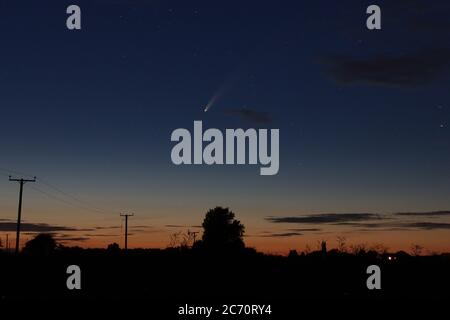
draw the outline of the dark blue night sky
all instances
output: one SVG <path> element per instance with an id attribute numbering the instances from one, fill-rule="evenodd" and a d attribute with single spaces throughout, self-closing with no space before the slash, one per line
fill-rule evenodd
<path id="1" fill-rule="evenodd" d="M 370 31 L 366 28 L 366 8 L 373 1 L 126 1 L 0 1 L 0 166 L 6 176 L 13 170 L 41 177 L 111 213 L 99 216 L 79 213 L 75 208 L 67 208 L 67 214 L 60 213 L 65 207 L 41 196 L 46 187 L 37 185 L 29 191 L 27 220 L 74 225 L 98 224 L 101 219 L 118 220 L 116 212 L 129 209 L 156 226 L 153 238 L 142 236 L 142 243 L 158 246 L 166 240 L 165 225 L 172 223 L 183 225 L 198 224 L 206 209 L 215 205 L 231 206 L 246 224 L 256 246 L 280 251 L 287 243 L 257 239 L 258 232 L 281 230 L 279 225 L 268 221 L 266 217 L 331 212 L 381 212 L 446 210 L 450 208 L 450 3 L 445 1 L 376 1 L 382 10 L 382 30 Z M 202 120 L 205 128 L 280 128 L 280 170 L 277 176 L 260 176 L 258 166 L 174 166 L 170 159 L 170 133 L 177 128 L 192 129 L 194 120 Z M 17 191 L 4 177 L 0 184 L 2 217 L 13 218 Z M 82 11 L 82 31 L 66 30 L 66 6 L 78 4 Z M 223 94 L 207 113 L 203 112 L 205 105 L 223 87 Z M 333 236 L 344 230 L 327 229 Z"/>

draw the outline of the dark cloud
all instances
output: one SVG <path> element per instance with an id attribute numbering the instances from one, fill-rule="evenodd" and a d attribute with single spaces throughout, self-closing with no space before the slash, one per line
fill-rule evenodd
<path id="1" fill-rule="evenodd" d="M 450 25 L 450 21 L 448 18 L 448 13 L 450 9 L 450 2 L 446 1 L 435 1 L 431 7 L 427 1 L 401 0 L 394 1 L 389 1 L 382 6 L 392 13 L 390 19 L 394 19 L 398 21 L 400 26 L 410 32 L 412 37 L 418 37 L 417 33 L 419 32 L 430 37 L 448 32 Z M 411 32 L 412 29 L 415 32 Z"/>
<path id="2" fill-rule="evenodd" d="M 143 233 L 148 232 L 148 230 L 142 229 L 129 229 L 131 230 L 135 233 Z M 130 232 L 129 235 L 131 234 Z"/>
<path id="3" fill-rule="evenodd" d="M 63 234 L 51 232 L 45 232 L 48 234 L 52 235 L 55 240 L 62 243 L 69 241 L 86 241 L 90 239 L 87 235 L 79 236 L 67 234 Z M 36 234 L 36 232 L 25 232 L 22 234 L 29 236 L 33 236 L 33 238 Z"/>
<path id="4" fill-rule="evenodd" d="M 448 19 L 426 19 L 419 17 L 411 21 L 411 27 L 417 31 L 441 33 L 450 31 L 450 20 Z"/>
<path id="5" fill-rule="evenodd" d="M 167 224 L 169 225 L 165 225 L 165 227 L 170 228 L 202 228 L 202 226 L 200 225 L 190 225 L 192 226 L 183 225 Z"/>
<path id="6" fill-rule="evenodd" d="M 267 124 L 271 122 L 272 120 L 271 116 L 267 113 L 257 111 L 250 109 L 245 108 L 242 108 L 238 109 L 228 109 L 224 111 L 228 115 L 237 116 L 243 120 L 258 124 Z"/>
<path id="7" fill-rule="evenodd" d="M 304 234 L 297 232 L 286 232 L 284 233 L 270 233 L 262 235 L 259 236 L 261 237 L 285 237 L 300 236 Z"/>
<path id="8" fill-rule="evenodd" d="M 411 230 L 411 229 L 399 227 L 393 227 L 389 228 L 381 228 L 375 230 L 377 231 L 406 231 Z M 357 229 L 350 232 L 356 231 L 354 232 L 373 232 L 374 230 L 375 229 L 365 228 L 367 229 L 361 228 L 363 229 Z"/>
<path id="9" fill-rule="evenodd" d="M 337 222 L 339 223 L 334 223 L 334 225 L 344 226 L 359 227 L 365 228 L 372 229 L 378 228 L 391 226 L 393 224 L 385 223 L 368 223 L 350 222 Z"/>
<path id="10" fill-rule="evenodd" d="M 64 243 L 70 241 L 86 241 L 90 239 L 91 238 L 86 235 L 74 235 L 61 233 L 53 232 L 45 232 L 45 233 L 50 235 L 57 241 L 61 243 Z M 34 238 L 36 236 L 36 232 L 23 232 L 24 235 L 31 236 Z"/>
<path id="11" fill-rule="evenodd" d="M 438 77 L 450 64 L 450 50 L 446 48 L 411 54 L 391 55 L 380 55 L 368 58 L 357 58 L 349 56 L 337 55 L 323 60 L 322 63 L 327 67 L 326 71 L 336 82 L 344 84 L 362 84 L 386 86 L 390 86 L 411 87 L 429 83 Z"/>
<path id="12" fill-rule="evenodd" d="M 450 229 L 450 223 L 444 223 L 426 222 L 416 222 L 412 223 L 406 223 L 402 224 L 403 227 L 408 228 L 414 228 L 427 230 L 444 229 Z"/>
<path id="13" fill-rule="evenodd" d="M 429 212 L 401 212 L 395 213 L 395 215 L 402 216 L 450 216 L 450 211 L 431 211 Z"/>
<path id="14" fill-rule="evenodd" d="M 309 223 L 313 224 L 328 223 L 336 223 L 356 221 L 360 221 L 378 219 L 382 219 L 378 214 L 368 213 L 328 213 L 326 214 L 308 215 L 304 216 L 282 217 L 267 217 L 266 220 L 275 223 Z"/>
<path id="15" fill-rule="evenodd" d="M 72 236 L 68 236 L 66 237 L 55 237 L 55 241 L 56 240 L 60 242 L 73 241 L 86 241 L 90 239 L 89 237 L 85 237 L 79 236 L 81 237 Z"/>
<path id="16" fill-rule="evenodd" d="M 130 228 L 133 228 L 146 229 L 153 228 L 153 226 L 145 225 L 135 225 Z"/>
<path id="17" fill-rule="evenodd" d="M 105 227 L 99 226 L 100 227 L 95 227 L 96 230 L 100 230 L 113 229 L 118 229 L 121 227 L 119 226 L 109 226 Z"/>
<path id="18" fill-rule="evenodd" d="M 139 233 L 155 233 L 162 232 L 163 230 L 155 228 L 151 226 L 134 226 L 130 228 L 130 232 L 131 231 L 136 234 Z"/>
<path id="19" fill-rule="evenodd" d="M 119 235 L 117 234 L 85 234 L 82 236 L 89 237 L 116 237 Z"/>
<path id="20" fill-rule="evenodd" d="M 317 228 L 290 228 L 292 229 L 287 229 L 288 231 L 301 232 L 314 232 L 321 231 L 321 229 Z"/>
<path id="21" fill-rule="evenodd" d="M 372 231 L 375 229 L 378 231 L 395 231 L 420 230 L 450 229 L 450 223 L 438 222 L 393 222 L 389 223 L 340 223 L 337 225 L 342 225 L 360 228 L 358 231 Z"/>
<path id="22" fill-rule="evenodd" d="M 70 231 L 93 231 L 93 229 L 80 229 L 64 226 L 51 225 L 43 223 L 27 223 L 25 222 L 21 224 L 21 230 L 25 232 L 45 232 Z M 16 231 L 16 222 L 0 222 L 0 231 L 7 232 L 11 232 Z"/>
<path id="23" fill-rule="evenodd" d="M 391 231 L 414 230 L 423 230 L 450 229 L 450 223 L 444 222 L 414 221 L 404 221 L 403 219 L 409 217 L 425 218 L 428 217 L 445 217 L 450 216 L 450 211 L 430 211 L 428 212 L 402 212 L 390 214 L 358 213 L 331 213 L 311 215 L 279 217 L 269 217 L 265 220 L 275 223 L 314 224 L 327 224 L 350 227 L 359 231 Z M 288 229 L 288 231 L 293 232 L 320 231 L 320 229 L 314 228 L 298 228 L 296 229 Z"/>

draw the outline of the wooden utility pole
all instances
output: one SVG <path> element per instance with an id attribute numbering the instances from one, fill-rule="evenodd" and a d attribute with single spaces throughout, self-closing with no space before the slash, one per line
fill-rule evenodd
<path id="1" fill-rule="evenodd" d="M 133 214 L 121 214 L 119 215 L 125 217 L 125 246 L 124 246 L 126 251 L 127 250 L 127 246 L 128 240 L 127 242 L 128 236 L 128 217 L 133 216 L 135 215 Z"/>
<path id="2" fill-rule="evenodd" d="M 189 229 L 188 231 L 188 236 L 192 235 L 193 236 L 193 240 L 192 245 L 194 245 L 196 241 L 196 235 L 200 232 L 191 232 Z"/>
<path id="3" fill-rule="evenodd" d="M 21 219 L 22 203 L 23 189 L 23 185 L 28 182 L 36 182 L 36 177 L 33 178 L 35 179 L 22 179 L 24 178 L 18 179 L 14 179 L 9 176 L 9 181 L 15 182 L 19 182 L 20 188 L 19 194 L 18 215 L 17 221 L 16 238 L 16 244 L 15 253 L 18 254 L 19 250 L 20 233 Z"/>

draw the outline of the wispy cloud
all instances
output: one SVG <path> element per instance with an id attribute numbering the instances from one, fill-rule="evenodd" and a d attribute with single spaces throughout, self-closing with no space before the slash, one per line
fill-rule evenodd
<path id="1" fill-rule="evenodd" d="M 402 216 L 420 216 L 418 217 L 425 216 L 450 216 L 450 211 L 431 211 L 427 212 L 401 212 L 395 213 L 395 215 Z"/>
<path id="2" fill-rule="evenodd" d="M 83 236 L 88 237 L 116 237 L 119 235 L 117 234 L 105 234 L 89 233 L 87 234 L 83 234 Z"/>
<path id="3" fill-rule="evenodd" d="M 86 241 L 90 239 L 89 237 L 79 236 L 68 236 L 60 237 L 62 236 L 58 236 L 54 239 L 60 242 L 69 242 L 67 241 L 73 242 L 71 241 L 77 242 Z"/>
<path id="4" fill-rule="evenodd" d="M 101 230 L 114 229 L 118 229 L 121 227 L 119 226 L 110 226 L 102 227 L 104 226 L 99 226 L 94 228 L 97 230 Z"/>
<path id="5" fill-rule="evenodd" d="M 53 225 L 42 223 L 27 223 L 25 222 L 21 224 L 21 230 L 24 232 L 47 232 L 70 231 L 94 231 L 94 229 L 81 229 L 65 226 Z M 6 232 L 10 232 L 15 231 L 17 226 L 16 222 L 0 222 L 0 231 Z"/>
<path id="6" fill-rule="evenodd" d="M 285 232 L 283 233 L 268 233 L 263 235 L 259 235 L 259 237 L 287 237 L 300 236 L 304 234 L 297 232 Z"/>
<path id="7" fill-rule="evenodd" d="M 401 226 L 407 228 L 414 228 L 427 230 L 444 229 L 450 229 L 450 223 L 445 223 L 427 222 L 416 222 L 412 223 L 405 223 Z"/>
<path id="8" fill-rule="evenodd" d="M 51 234 L 55 240 L 61 243 L 69 242 L 74 241 L 86 241 L 90 239 L 91 237 L 87 235 L 77 235 L 67 234 L 55 232 L 46 232 L 44 233 Z M 31 236 L 35 236 L 37 232 L 23 232 L 24 235 Z"/>
<path id="9" fill-rule="evenodd" d="M 380 215 L 371 213 L 326 213 L 324 214 L 309 215 L 299 216 L 277 217 L 267 217 L 266 220 L 275 223 L 307 223 L 311 224 L 332 223 L 345 222 L 370 220 L 381 219 Z"/>
<path id="10" fill-rule="evenodd" d="M 337 223 L 336 225 L 344 226 L 348 226 L 356 228 L 363 228 L 357 231 L 375 231 L 373 230 L 382 231 L 394 231 L 417 230 L 429 230 L 446 229 L 450 229 L 450 223 L 440 222 L 403 222 L 399 222 L 379 223 Z"/>
<path id="11" fill-rule="evenodd" d="M 445 218 L 450 216 L 450 211 L 446 210 L 440 211 L 414 212 L 382 213 L 336 213 L 314 214 L 295 216 L 266 217 L 266 220 L 273 223 L 302 224 L 308 224 L 329 225 L 345 227 L 349 227 L 357 231 L 394 231 L 450 229 L 450 224 L 446 221 L 423 221 L 427 218 Z M 286 230 L 288 235 L 289 232 L 305 232 L 309 231 L 316 232 L 322 230 L 318 228 L 292 228 Z M 407 218 L 414 218 L 413 220 Z"/>
<path id="12" fill-rule="evenodd" d="M 224 111 L 227 115 L 237 116 L 243 120 L 258 124 L 267 124 L 271 122 L 272 118 L 268 113 L 256 111 L 251 109 L 245 108 L 240 108 L 236 109 L 228 109 Z"/>
<path id="13" fill-rule="evenodd" d="M 319 228 L 290 228 L 292 229 L 287 229 L 288 231 L 301 232 L 317 232 L 322 230 Z"/>
<path id="14" fill-rule="evenodd" d="M 415 87 L 414 86 L 426 84 L 436 79 L 450 64 L 450 50 L 446 48 L 414 53 L 410 53 L 395 55 L 388 55 L 382 54 L 367 58 L 356 58 L 351 56 L 339 55 L 332 56 L 324 59 L 320 62 L 326 67 L 326 73 L 333 78 L 336 82 L 344 84 L 360 84 L 384 86 Z"/>
<path id="15" fill-rule="evenodd" d="M 172 224 L 168 224 L 164 226 L 167 228 L 202 228 L 202 226 L 200 225 L 190 225 L 192 226 L 186 225 L 180 225 Z"/>
<path id="16" fill-rule="evenodd" d="M 134 225 L 130 227 L 133 228 L 146 229 L 150 229 L 154 228 L 154 226 L 144 225 Z"/>

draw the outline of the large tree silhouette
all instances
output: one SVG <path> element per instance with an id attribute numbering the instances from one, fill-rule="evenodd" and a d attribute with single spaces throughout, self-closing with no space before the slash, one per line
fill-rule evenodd
<path id="1" fill-rule="evenodd" d="M 49 255 L 53 253 L 57 247 L 57 243 L 51 234 L 41 233 L 43 234 L 38 234 L 35 238 L 31 240 L 26 243 L 23 251 L 24 253 L 32 255 L 45 256 Z"/>
<path id="2" fill-rule="evenodd" d="M 235 219 L 235 214 L 227 208 L 215 207 L 214 209 L 210 209 L 206 214 L 202 226 L 204 230 L 202 238 L 202 244 L 205 248 L 217 250 L 224 249 L 234 249 L 243 248 L 244 246 L 243 236 L 245 227 L 239 221 Z"/>

